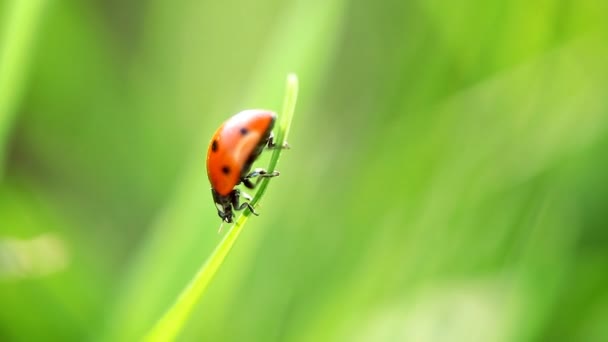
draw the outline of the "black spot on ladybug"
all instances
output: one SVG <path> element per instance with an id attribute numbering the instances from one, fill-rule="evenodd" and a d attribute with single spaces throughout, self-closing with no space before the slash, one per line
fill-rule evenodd
<path id="1" fill-rule="evenodd" d="M 211 148 L 212 150 L 212 152 L 216 152 L 218 149 L 218 144 L 217 140 L 213 140 Z"/>
<path id="2" fill-rule="evenodd" d="M 240 130 L 240 132 L 243 136 L 244 135 L 248 134 L 248 129 L 244 127 L 243 126 Z"/>
<path id="3" fill-rule="evenodd" d="M 221 170 L 223 174 L 228 175 L 230 172 L 231 171 L 229 166 L 225 165 L 226 166 L 223 166 Z"/>

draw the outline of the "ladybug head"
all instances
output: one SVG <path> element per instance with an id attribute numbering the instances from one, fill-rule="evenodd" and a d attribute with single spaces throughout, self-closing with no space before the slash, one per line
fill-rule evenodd
<path id="1" fill-rule="evenodd" d="M 227 223 L 232 223 L 234 215 L 230 206 L 227 207 L 223 209 L 227 209 L 226 210 L 222 212 L 218 206 L 218 214 L 223 221 Z"/>
<path id="2" fill-rule="evenodd" d="M 214 202 L 216 207 L 218 211 L 218 215 L 224 222 L 228 223 L 232 223 L 234 215 L 232 209 L 232 203 L 231 196 L 224 196 L 220 195 L 213 189 L 211 189 Z"/>

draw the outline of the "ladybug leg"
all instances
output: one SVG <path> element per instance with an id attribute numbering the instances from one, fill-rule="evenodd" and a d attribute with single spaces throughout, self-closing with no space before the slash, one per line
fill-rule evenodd
<path id="1" fill-rule="evenodd" d="M 240 204 L 240 206 L 234 208 L 234 209 L 239 211 L 244 209 L 248 207 L 251 212 L 251 213 L 257 216 L 259 216 L 259 214 L 254 210 L 253 206 L 249 205 L 251 204 L 247 202 L 244 202 Z"/>
<path id="2" fill-rule="evenodd" d="M 244 180 L 248 180 L 255 177 L 266 178 L 267 178 L 273 177 L 281 175 L 279 171 L 268 172 L 265 170 L 261 168 L 257 168 L 244 177 Z"/>
<path id="3" fill-rule="evenodd" d="M 243 198 L 248 201 L 250 201 L 254 198 L 248 194 L 242 191 L 240 193 Z"/>
<path id="4" fill-rule="evenodd" d="M 274 135 L 271 131 L 271 133 L 268 140 L 267 147 L 269 149 L 274 149 L 279 148 L 276 144 L 275 143 L 274 139 Z M 291 148 L 289 144 L 285 141 L 281 147 L 279 147 L 283 149 L 289 149 Z"/>
<path id="5" fill-rule="evenodd" d="M 279 171 L 268 172 L 265 170 L 261 168 L 256 168 L 251 172 L 244 177 L 242 179 L 243 184 L 247 187 L 251 189 L 255 188 L 259 182 L 259 178 L 268 178 L 275 177 L 280 175 Z M 255 177 L 259 177 L 257 182 L 253 183 L 250 179 Z"/>
<path id="6" fill-rule="evenodd" d="M 231 195 L 231 199 L 232 205 L 234 209 L 239 211 L 245 209 L 245 208 L 249 208 L 252 213 L 253 214 L 257 216 L 259 216 L 259 215 L 254 209 L 249 202 L 244 202 L 240 204 L 239 203 L 240 191 L 237 189 L 233 190 L 233 191 Z M 244 195 L 245 198 L 250 200 L 251 198 L 249 195 L 245 194 Z"/>
<path id="7" fill-rule="evenodd" d="M 243 177 L 242 182 L 246 187 L 250 189 L 254 189 L 255 188 L 255 184 L 249 179 L 248 178 L 244 178 Z"/>

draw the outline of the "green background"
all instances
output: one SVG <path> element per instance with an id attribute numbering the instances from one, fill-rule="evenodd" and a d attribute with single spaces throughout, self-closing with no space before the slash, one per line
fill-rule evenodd
<path id="1" fill-rule="evenodd" d="M 205 168 L 206 147 L 213 132 L 228 116 L 247 108 L 281 109 L 286 73 L 297 72 L 301 87 L 289 141 L 292 149 L 281 154 L 281 176 L 272 180 L 257 217 L 252 217 L 179 338 L 184 341 L 599 341 L 608 339 L 608 152 L 608 2 L 597 0 L 419 1 L 305 0 L 148 1 L 0 0 L 0 149 L 2 176 L 0 183 L 0 341 L 129 341 L 142 336 L 166 309 L 219 242 L 217 214 L 211 199 Z"/>

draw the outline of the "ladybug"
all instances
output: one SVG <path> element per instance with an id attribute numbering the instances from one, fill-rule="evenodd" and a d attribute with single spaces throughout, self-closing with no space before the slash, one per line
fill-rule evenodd
<path id="1" fill-rule="evenodd" d="M 253 178 L 257 177 L 261 178 L 278 176 L 280 172 L 276 171 L 270 173 L 263 169 L 257 168 L 251 171 L 252 164 L 259 156 L 265 148 L 276 148 L 272 132 L 277 115 L 272 111 L 255 109 L 241 111 L 228 119 L 217 129 L 212 138 L 207 153 L 207 172 L 211 187 L 212 196 L 219 215 L 223 222 L 232 223 L 234 215 L 233 211 L 249 208 L 254 215 L 258 215 L 249 202 L 239 203 L 241 196 L 250 202 L 252 197 L 234 187 L 242 183 L 248 188 L 254 189 L 257 184 L 252 182 Z"/>

